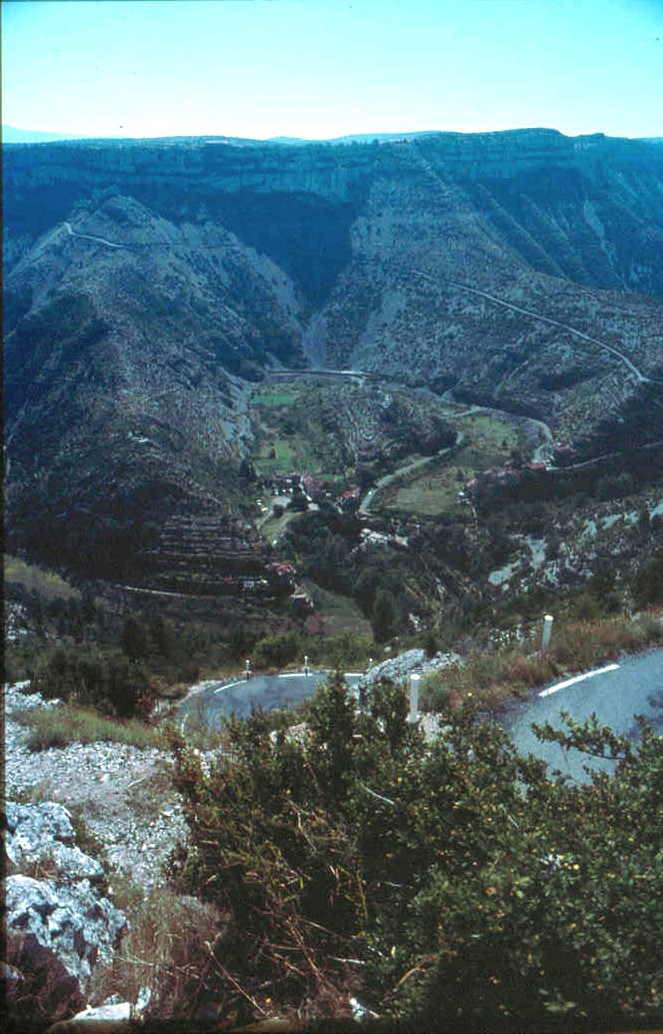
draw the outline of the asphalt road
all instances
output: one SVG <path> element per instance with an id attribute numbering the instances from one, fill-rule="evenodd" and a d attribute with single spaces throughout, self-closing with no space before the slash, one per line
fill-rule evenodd
<path id="1" fill-rule="evenodd" d="M 546 760 L 552 768 L 570 774 L 574 779 L 587 780 L 583 766 L 589 763 L 593 768 L 610 770 L 614 763 L 597 759 L 589 759 L 575 750 L 565 751 L 556 744 L 541 743 L 532 731 L 531 724 L 549 722 L 557 729 L 565 728 L 559 714 L 566 710 L 577 722 L 596 714 L 600 724 L 610 726 L 615 732 L 635 738 L 637 731 L 634 715 L 644 715 L 659 734 L 663 734 L 663 648 L 630 657 L 592 672 L 556 683 L 532 696 L 528 701 L 515 707 L 501 720 L 521 753 L 531 753 Z"/>
<path id="2" fill-rule="evenodd" d="M 663 734 L 663 648 L 621 660 L 593 671 L 562 680 L 533 694 L 529 700 L 508 706 L 500 721 L 509 732 L 518 750 L 544 758 L 551 766 L 579 780 L 587 780 L 583 765 L 610 770 L 613 763 L 587 757 L 574 750 L 565 751 L 556 744 L 539 742 L 532 730 L 532 723 L 542 724 L 547 721 L 557 728 L 565 728 L 560 713 L 566 710 L 579 722 L 596 713 L 600 723 L 632 738 L 638 734 L 634 716 L 639 713 L 649 720 L 656 731 Z M 179 710 L 185 728 L 188 723 L 203 723 L 213 728 L 220 728 L 224 718 L 234 715 L 240 718 L 250 716 L 252 705 L 266 711 L 291 707 L 314 695 L 318 685 L 328 677 L 328 671 L 310 671 L 308 675 L 299 673 L 243 678 L 227 683 L 215 681 L 200 684 L 181 704 Z M 357 686 L 360 673 L 346 673 L 346 681 L 353 687 Z"/>
<path id="3" fill-rule="evenodd" d="M 201 684 L 180 704 L 179 713 L 185 723 L 203 723 L 215 729 L 222 727 L 223 719 L 234 715 L 239 718 L 250 717 L 252 705 L 267 711 L 292 707 L 313 696 L 319 684 L 327 679 L 329 673 L 325 671 L 310 671 L 308 675 L 301 673 L 287 673 L 269 676 L 253 676 L 247 680 L 243 677 L 228 683 L 213 681 Z M 345 673 L 346 682 L 351 686 L 357 686 L 359 673 Z"/>

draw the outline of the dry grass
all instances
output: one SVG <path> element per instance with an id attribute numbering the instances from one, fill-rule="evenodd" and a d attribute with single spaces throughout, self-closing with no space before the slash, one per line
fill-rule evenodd
<path id="1" fill-rule="evenodd" d="M 73 743 L 115 742 L 143 749 L 158 746 L 157 732 L 136 719 L 121 721 L 102 716 L 90 709 L 64 705 L 59 707 L 53 707 L 17 712 L 13 718 L 30 729 L 25 745 L 34 752 L 55 748 L 63 748 Z"/>
<path id="2" fill-rule="evenodd" d="M 491 710 L 507 698 L 524 694 L 532 688 L 542 686 L 560 677 L 590 669 L 624 654 L 632 653 L 663 643 L 663 618 L 659 612 L 643 612 L 634 619 L 625 615 L 565 623 L 554 629 L 551 647 L 546 651 L 537 650 L 532 642 L 519 648 L 471 653 L 462 664 L 455 665 L 427 679 L 422 692 L 422 706 L 431 711 L 445 709 L 458 710 L 470 701 L 482 709 Z"/>
<path id="3" fill-rule="evenodd" d="M 161 887 L 141 901 L 135 895 L 124 900 L 116 894 L 116 905 L 128 908 L 130 915 L 130 928 L 112 962 L 94 975 L 93 999 L 100 1002 L 116 993 L 124 1000 L 137 1003 L 139 996 L 150 999 L 145 1014 L 150 1020 L 199 1017 L 207 1005 L 213 1003 L 215 1012 L 223 1000 L 223 990 L 220 985 L 212 947 L 224 926 L 222 917 L 212 906 L 203 904 L 194 898 L 178 895 L 170 889 Z"/>

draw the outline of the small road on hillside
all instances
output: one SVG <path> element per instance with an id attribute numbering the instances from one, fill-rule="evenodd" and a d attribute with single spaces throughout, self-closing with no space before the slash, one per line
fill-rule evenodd
<path id="1" fill-rule="evenodd" d="M 454 412 L 452 416 L 455 420 L 480 414 L 512 420 L 516 419 L 524 425 L 539 430 L 544 440 L 535 450 L 531 462 L 544 462 L 547 466 L 552 452 L 553 436 L 551 428 L 543 421 L 532 417 L 528 417 L 492 406 L 484 406 L 473 404 L 459 412 Z M 461 405 L 454 400 L 452 388 L 448 390 L 442 395 L 437 395 L 429 389 L 416 388 L 412 391 L 446 404 Z"/>
<path id="2" fill-rule="evenodd" d="M 495 304 L 533 319 L 557 327 L 584 341 L 588 342 L 608 352 L 620 360 L 634 377 L 635 383 L 649 383 L 650 379 L 643 374 L 635 365 L 630 358 L 613 346 L 592 337 L 562 322 L 505 301 L 489 293 L 449 278 L 446 282 L 462 290 L 485 299 Z M 410 270 L 410 274 L 433 283 L 437 283 L 436 278 L 420 270 Z"/>
<path id="3" fill-rule="evenodd" d="M 114 243 L 100 237 L 79 233 L 73 230 L 71 225 L 67 220 L 63 224 L 65 230 L 67 234 L 79 239 L 87 240 L 102 244 L 112 249 L 126 249 L 128 246 L 124 244 Z"/>
<path id="4" fill-rule="evenodd" d="M 277 381 L 297 379 L 303 377 L 322 378 L 330 380 L 347 381 L 355 381 L 362 387 L 367 379 L 375 380 L 379 379 L 377 375 L 360 370 L 348 369 L 341 370 L 337 369 L 309 368 L 302 370 L 269 370 L 269 380 Z"/>
<path id="5" fill-rule="evenodd" d="M 636 383 L 647 383 L 649 380 L 626 355 L 614 347 L 590 336 L 576 329 L 551 318 L 514 305 L 485 292 L 454 281 L 450 281 L 454 286 L 480 296 L 496 304 L 534 319 L 561 328 L 576 337 L 595 345 L 617 357 L 633 375 Z"/>
<path id="6" fill-rule="evenodd" d="M 459 289 L 483 298 L 499 306 L 564 330 L 577 338 L 596 346 L 611 354 L 622 362 L 633 376 L 636 383 L 649 383 L 650 379 L 643 374 L 625 354 L 613 346 L 592 337 L 568 325 L 539 313 L 528 310 L 499 298 L 489 293 L 454 280 L 446 281 Z M 99 243 L 111 249 L 125 249 L 131 246 L 110 241 L 97 236 L 84 234 L 74 231 L 69 221 L 65 221 L 63 225 L 66 233 L 76 238 Z M 354 370 L 321 370 L 316 372 L 322 376 L 345 378 L 351 377 L 360 379 L 366 375 Z M 417 269 L 410 271 L 412 275 L 436 284 L 436 278 Z M 282 372 L 287 376 L 286 371 Z"/>

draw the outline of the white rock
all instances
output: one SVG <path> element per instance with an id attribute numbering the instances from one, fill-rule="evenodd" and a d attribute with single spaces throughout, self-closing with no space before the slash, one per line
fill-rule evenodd
<path id="1" fill-rule="evenodd" d="M 151 988 L 143 986 L 139 991 L 134 1008 L 135 1013 L 140 1013 L 144 1011 L 150 1003 L 152 998 L 152 992 Z"/>
<path id="2" fill-rule="evenodd" d="M 57 884 L 52 880 L 39 880 L 23 875 L 13 875 L 6 879 L 6 931 L 8 935 L 33 933 L 39 942 L 61 960 L 68 972 L 78 980 L 82 990 L 85 990 L 94 967 L 100 959 L 108 960 L 127 925 L 125 916 L 106 899 L 98 897 L 86 878 L 69 885 Z"/>
<path id="3" fill-rule="evenodd" d="M 104 1004 L 98 1007 L 94 1008 L 87 1006 L 85 1010 L 77 1014 L 73 1017 L 71 1022 L 83 1023 L 93 1021 L 95 1022 L 104 1020 L 109 1021 L 122 1021 L 130 1019 L 132 1010 L 131 1004 L 127 1002 Z"/>

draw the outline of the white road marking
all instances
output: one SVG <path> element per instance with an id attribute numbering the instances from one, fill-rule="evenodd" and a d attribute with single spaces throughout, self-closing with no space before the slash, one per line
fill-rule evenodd
<path id="1" fill-rule="evenodd" d="M 612 671 L 617 670 L 621 665 L 614 663 L 598 669 L 573 677 L 544 690 L 539 693 L 539 697 L 546 697 L 572 685 L 586 680 L 592 677 Z"/>
<path id="2" fill-rule="evenodd" d="M 220 687 L 213 691 L 214 695 L 215 695 L 227 689 L 235 686 L 240 685 L 246 684 L 247 680 L 243 679 L 232 683 L 224 685 Z"/>

